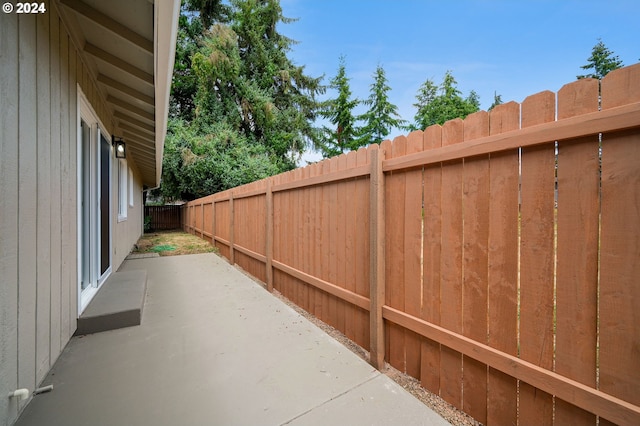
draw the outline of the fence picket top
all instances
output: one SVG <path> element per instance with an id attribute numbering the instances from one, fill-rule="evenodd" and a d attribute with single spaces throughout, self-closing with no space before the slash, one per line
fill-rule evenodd
<path id="1" fill-rule="evenodd" d="M 447 146 L 462 142 L 464 134 L 464 125 L 463 120 L 458 118 L 456 119 L 447 121 L 443 124 L 442 129 L 442 147 Z"/>
<path id="2" fill-rule="evenodd" d="M 601 91 L 602 97 L 601 101 L 602 109 L 608 109 L 640 101 L 640 63 L 609 72 L 601 81 Z"/>
<path id="3" fill-rule="evenodd" d="M 423 133 L 423 143 L 425 150 L 428 150 L 442 147 L 442 126 L 435 124 L 426 128 Z"/>
<path id="4" fill-rule="evenodd" d="M 522 102 L 521 109 L 521 127 L 524 128 L 539 124 L 550 122 L 555 120 L 555 113 L 556 97 L 555 93 L 547 90 L 529 96 Z"/>
<path id="5" fill-rule="evenodd" d="M 490 134 L 493 135 L 515 130 L 519 129 L 520 123 L 520 104 L 516 102 L 512 101 L 510 102 L 498 105 L 489 113 L 489 124 Z"/>
<path id="6" fill-rule="evenodd" d="M 489 113 L 485 111 L 478 111 L 469 115 L 463 120 L 464 124 L 464 140 L 467 141 L 477 139 L 489 135 Z"/>
<path id="7" fill-rule="evenodd" d="M 558 120 L 588 113 L 598 111 L 598 102 L 599 80 L 591 78 L 585 78 L 565 85 L 558 91 L 557 96 L 557 116 Z"/>
<path id="8" fill-rule="evenodd" d="M 401 135 L 394 138 L 391 144 L 391 155 L 386 158 L 394 157 L 392 158 L 403 156 L 407 154 L 407 136 Z"/>

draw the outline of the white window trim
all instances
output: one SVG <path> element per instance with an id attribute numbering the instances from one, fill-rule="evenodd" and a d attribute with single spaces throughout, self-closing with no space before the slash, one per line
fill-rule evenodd
<path id="1" fill-rule="evenodd" d="M 93 271 L 89 272 L 92 284 L 86 291 L 81 291 L 82 269 L 82 250 L 89 250 L 83 244 L 82 232 L 83 204 L 78 201 L 82 199 L 82 185 L 78 184 L 76 188 L 77 210 L 77 249 L 76 253 L 77 259 L 77 275 L 78 279 L 77 290 L 77 308 L 79 317 L 100 288 L 112 272 L 113 264 L 113 221 L 112 197 L 110 201 L 109 225 L 109 268 L 101 275 L 95 272 L 98 268 L 98 259 L 92 255 L 88 265 L 89 269 L 93 268 Z M 81 87 L 77 83 L 77 105 L 76 118 L 77 122 L 76 161 L 77 166 L 76 175 L 77 182 L 81 182 L 84 178 L 82 171 L 82 147 L 83 143 L 82 134 L 79 130 L 81 119 L 91 127 L 91 139 L 95 138 L 95 143 L 99 144 L 100 134 L 108 135 L 105 126 L 83 92 Z M 93 228 L 95 224 L 91 224 L 93 234 L 89 237 L 98 240 L 97 245 L 100 245 L 100 236 L 97 229 Z M 113 177 L 112 163 L 112 156 L 109 162 L 109 180 L 111 184 L 111 191 L 113 191 L 112 181 Z M 97 203 L 98 199 L 92 199 L 91 203 Z M 88 184 L 95 186 L 95 180 Z"/>
<path id="2" fill-rule="evenodd" d="M 134 208 L 133 184 L 133 173 L 131 169 L 132 168 L 128 168 L 128 196 L 129 202 L 128 204 L 130 208 Z"/>
<path id="3" fill-rule="evenodd" d="M 121 222 L 127 220 L 128 201 L 127 202 L 128 184 L 127 186 L 128 170 L 127 163 L 126 159 L 119 159 L 118 162 L 118 222 Z"/>

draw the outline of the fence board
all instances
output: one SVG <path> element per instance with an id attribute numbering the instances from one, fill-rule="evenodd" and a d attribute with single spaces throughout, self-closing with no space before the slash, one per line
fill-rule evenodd
<path id="1" fill-rule="evenodd" d="M 283 197 L 283 215 L 284 219 L 282 229 L 281 227 L 283 248 L 282 251 L 282 262 L 290 265 L 292 262 L 292 254 L 295 248 L 293 238 L 291 231 L 293 218 L 292 209 L 292 198 L 293 196 L 291 191 L 287 191 Z M 293 278 L 288 275 L 283 276 L 282 291 L 284 296 L 291 300 L 293 299 Z M 283 175 L 283 182 L 293 182 L 293 176 L 291 172 L 288 172 Z"/>
<path id="2" fill-rule="evenodd" d="M 555 372 L 595 388 L 596 384 L 597 310 L 599 212 L 599 143 L 597 134 L 590 137 L 558 142 L 557 172 L 558 187 L 557 204 L 556 341 Z M 598 110 L 598 79 L 583 79 L 564 86 L 558 93 L 558 120 Z M 554 415 L 556 424 L 566 423 L 592 425 L 596 424 L 596 416 L 556 398 Z"/>
<path id="3" fill-rule="evenodd" d="M 360 295 L 370 298 L 370 289 L 369 285 L 370 277 L 370 225 L 371 221 L 370 202 L 370 178 L 363 178 L 357 180 L 355 184 L 355 192 L 356 232 L 355 240 L 356 262 L 356 292 Z M 369 319 L 370 321 L 369 312 L 360 309 L 356 309 L 356 324 L 355 328 L 356 338 L 356 342 L 364 348 L 370 350 Z M 356 154 L 356 162 L 359 168 L 371 164 L 372 150 L 378 146 L 368 148 L 370 149 L 360 148 Z M 379 155 L 383 155 L 387 145 L 384 141 L 380 147 L 381 151 Z"/>
<path id="4" fill-rule="evenodd" d="M 440 295 L 441 243 L 441 215 L 442 169 L 440 164 L 424 166 L 424 183 L 423 196 L 424 200 L 423 259 L 422 319 L 440 326 L 440 316 L 441 304 Z M 436 395 L 440 395 L 440 344 L 430 339 L 423 339 L 421 349 L 421 385 Z M 423 136 L 425 150 L 433 150 L 442 146 L 442 128 L 438 124 L 425 129 Z"/>
<path id="5" fill-rule="evenodd" d="M 488 345 L 513 356 L 517 355 L 517 341 L 518 307 L 517 302 L 518 280 L 518 239 L 519 217 L 519 156 L 518 149 L 490 155 L 490 183 L 489 191 L 491 199 L 489 207 L 488 278 Z M 489 368 L 487 382 L 487 425 L 504 425 L 517 423 L 517 380 L 494 368 Z M 496 106 L 490 113 L 490 134 L 497 134 L 518 129 L 520 125 L 520 105 L 514 102 Z"/>
<path id="6" fill-rule="evenodd" d="M 273 218 L 273 234 L 272 238 L 273 242 L 272 251 L 273 257 L 272 261 L 282 261 L 282 250 L 283 246 L 282 235 L 283 218 L 282 199 L 286 193 L 283 192 L 272 192 Z M 282 293 L 281 284 L 281 278 L 282 272 L 272 269 L 272 287 Z M 281 182 L 282 175 L 278 175 L 271 178 L 272 187 Z"/>
<path id="7" fill-rule="evenodd" d="M 630 281 L 640 276 L 640 209 L 640 135 L 636 132 L 605 133 L 602 137 L 602 195 L 600 281 L 600 293 L 599 314 L 600 318 L 599 341 L 600 390 L 640 406 L 640 354 L 638 350 L 640 343 L 640 287 Z M 640 98 L 638 87 L 640 78 L 640 66 L 634 65 L 608 74 L 602 81 L 602 110 L 632 102 L 638 102 Z"/>
<path id="8" fill-rule="evenodd" d="M 404 267 L 405 289 L 404 300 L 405 312 L 417 317 L 421 315 L 422 294 L 422 269 L 421 265 L 422 255 L 423 186 L 423 172 L 422 167 L 405 171 L 405 212 L 404 221 L 405 225 L 404 234 Z M 404 330 L 406 373 L 415 378 L 420 378 L 421 356 L 421 338 L 412 331 Z M 408 134 L 406 154 L 423 151 L 423 131 L 415 131 Z"/>
<path id="9" fill-rule="evenodd" d="M 289 210 L 291 217 L 289 232 L 290 249 L 289 258 L 291 262 L 287 263 L 297 269 L 300 269 L 299 261 L 299 257 L 302 247 L 302 242 L 300 237 L 301 231 L 300 221 L 301 217 L 301 213 L 299 204 L 300 196 L 302 189 L 299 188 L 293 191 L 289 191 Z M 303 296 L 303 284 L 293 277 L 290 277 L 290 294 L 289 299 L 304 309 Z M 300 169 L 290 171 L 292 182 L 299 182 L 299 173 Z"/>
<path id="10" fill-rule="evenodd" d="M 330 246 L 330 220 L 331 204 L 330 189 L 329 185 L 322 185 L 321 218 L 321 261 L 320 278 L 329 282 Z M 321 297 L 322 315 L 320 318 L 325 322 L 330 323 L 331 315 L 330 300 L 330 296 L 323 292 Z M 321 163 L 322 171 L 322 175 L 326 175 L 330 173 L 330 161 L 326 159 Z"/>
<path id="11" fill-rule="evenodd" d="M 207 241 L 212 242 L 213 240 L 213 219 L 212 210 L 213 208 L 212 203 L 206 203 L 203 207 L 204 227 L 203 231 L 204 237 Z"/>
<path id="12" fill-rule="evenodd" d="M 554 260 L 555 256 L 554 236 L 555 148 L 553 142 L 539 147 L 523 148 L 521 163 L 521 234 L 520 321 L 520 358 L 552 371 L 553 365 Z M 552 424 L 553 406 L 552 395 L 540 391 L 525 383 L 520 382 L 519 420 L 523 423 Z M 551 92 L 543 92 L 526 98 L 522 105 L 522 128 L 554 120 L 555 114 L 555 94 Z"/>
<path id="13" fill-rule="evenodd" d="M 461 160 L 443 164 L 442 168 L 441 253 L 441 304 L 447 308 L 441 310 L 441 325 L 446 328 L 457 333 L 462 333 L 462 261 L 463 243 L 462 185 L 463 167 Z M 462 410 L 462 357 L 461 353 L 442 346 L 440 364 L 440 392 L 443 399 L 458 408 Z M 463 122 L 459 119 L 446 122 L 442 128 L 442 145 L 446 147 L 463 141 Z"/>
<path id="14" fill-rule="evenodd" d="M 463 335 L 482 343 L 487 343 L 488 240 L 489 218 L 489 157 L 485 155 L 463 160 L 463 263 L 462 309 Z M 463 410 L 482 423 L 486 425 L 487 397 L 487 366 L 469 357 L 463 356 Z M 469 115 L 464 121 L 464 140 L 471 140 L 489 135 L 489 116 L 487 112 L 482 111 Z"/>
<path id="15" fill-rule="evenodd" d="M 337 205 L 336 203 L 337 215 L 337 240 L 332 244 L 335 248 L 336 252 L 337 267 L 335 280 L 334 284 L 346 289 L 346 249 L 347 233 L 353 232 L 353 229 L 346 229 L 346 217 L 347 213 L 344 208 L 347 204 L 347 182 L 342 181 L 336 184 L 337 194 Z M 345 303 L 343 300 L 338 299 L 337 304 L 337 321 L 336 328 L 346 335 L 346 318 L 348 314 L 353 308 Z M 337 159 L 337 170 L 342 171 L 347 169 L 347 158 L 346 154 L 342 154 Z"/>
<path id="16" fill-rule="evenodd" d="M 320 251 L 318 247 L 318 243 L 321 239 L 321 234 L 322 230 L 320 224 L 320 216 L 322 211 L 321 202 L 321 187 L 315 186 L 310 187 L 310 203 L 312 226 L 311 225 L 310 264 L 310 272 L 312 276 L 320 277 L 321 260 Z M 311 293 L 312 297 L 310 301 L 310 312 L 317 317 L 321 317 L 322 311 L 322 294 L 319 290 L 313 289 Z M 310 166 L 310 179 L 321 175 L 320 163 L 316 163 Z"/>
<path id="17" fill-rule="evenodd" d="M 301 199 L 301 209 L 303 216 L 303 225 L 301 239 L 303 243 L 303 249 L 300 255 L 302 258 L 302 263 L 301 267 L 304 272 L 309 273 L 311 269 L 310 266 L 310 247 L 314 244 L 314 240 L 311 237 L 311 216 L 310 195 L 311 187 L 305 186 L 302 190 Z M 311 286 L 305 285 L 304 290 L 304 299 L 305 309 L 308 313 L 312 311 L 311 307 L 313 302 L 315 289 Z M 308 167 L 301 169 L 302 179 L 308 179 L 310 176 L 310 171 Z"/>
<path id="18" fill-rule="evenodd" d="M 406 171 L 390 172 L 385 179 L 385 250 L 386 264 L 385 279 L 388 284 L 386 287 L 385 304 L 401 310 L 405 309 L 405 246 L 404 242 L 405 234 L 405 193 Z M 385 351 L 389 363 L 400 371 L 404 372 L 406 368 L 404 329 L 396 324 L 386 323 L 387 347 Z M 389 159 L 406 155 L 407 141 L 406 136 L 399 136 L 392 141 Z"/>
<path id="19" fill-rule="evenodd" d="M 356 227 L 356 209 L 345 207 L 352 203 L 355 205 L 356 195 L 356 183 L 353 178 L 345 183 L 344 195 L 345 199 L 341 201 L 345 217 L 345 227 L 346 231 L 345 238 L 345 251 L 344 255 L 345 273 L 345 288 L 350 291 L 356 293 L 356 277 L 357 261 L 355 244 L 357 228 Z M 345 334 L 351 341 L 356 341 L 355 325 L 357 320 L 357 308 L 348 305 L 345 315 Z M 350 151 L 346 157 L 346 169 L 352 169 L 356 167 L 357 163 L 357 155 L 356 151 Z"/>
<path id="20" fill-rule="evenodd" d="M 217 238 L 215 246 L 219 249 L 221 255 L 229 259 L 230 253 L 228 243 L 224 243 L 219 240 L 222 239 L 228 242 L 229 238 L 230 223 L 229 216 L 229 200 L 218 202 L 215 203 L 215 213 L 216 221 L 215 219 L 216 232 L 215 234 Z M 193 220 L 192 216 L 190 220 Z"/>
<path id="21" fill-rule="evenodd" d="M 336 284 L 338 259 L 337 258 L 337 248 L 340 239 L 338 233 L 337 217 L 338 205 L 338 183 L 327 186 L 329 197 L 329 215 L 328 219 L 329 225 L 329 258 L 327 276 L 329 282 Z M 338 319 L 339 301 L 334 296 L 329 296 L 329 319 L 328 323 L 338 329 Z M 334 157 L 328 160 L 329 164 L 329 172 L 334 173 L 338 171 L 338 157 Z"/>

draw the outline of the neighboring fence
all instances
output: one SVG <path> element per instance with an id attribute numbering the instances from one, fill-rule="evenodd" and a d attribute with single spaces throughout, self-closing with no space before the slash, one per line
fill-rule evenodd
<path id="1" fill-rule="evenodd" d="M 176 205 L 164 205 L 162 206 L 144 206 L 144 214 L 145 218 L 150 217 L 150 228 L 154 231 L 165 230 L 182 229 L 182 206 Z"/>
<path id="2" fill-rule="evenodd" d="M 557 94 L 547 91 L 528 97 L 522 104 L 510 103 L 437 126 L 297 170 L 190 202 L 185 208 L 184 229 L 213 242 L 221 254 L 320 319 L 333 326 L 371 352 L 371 363 L 381 369 L 384 356 L 393 366 L 421 380 L 423 386 L 484 424 L 597 424 L 640 424 L 640 121 L 640 64 L 610 73 L 601 83 L 587 78 L 564 86 Z"/>

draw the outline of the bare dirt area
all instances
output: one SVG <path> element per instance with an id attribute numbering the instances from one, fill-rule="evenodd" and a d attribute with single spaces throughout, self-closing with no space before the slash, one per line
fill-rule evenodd
<path id="1" fill-rule="evenodd" d="M 154 232 L 143 235 L 138 241 L 132 253 L 157 253 L 161 256 L 169 256 L 215 252 L 214 247 L 207 241 L 193 235 L 180 231 L 166 231 L 164 232 Z"/>
<path id="2" fill-rule="evenodd" d="M 441 416 L 451 424 L 457 426 L 480 426 L 481 424 L 466 414 L 457 409 L 438 396 L 422 388 L 418 380 L 399 371 L 386 363 L 386 369 L 382 372 L 385 374 L 423 403 Z M 290 301 L 275 289 L 273 294 L 301 315 L 320 328 L 350 350 L 363 359 L 368 362 L 370 353 L 346 337 L 344 334 L 305 311 Z"/>

